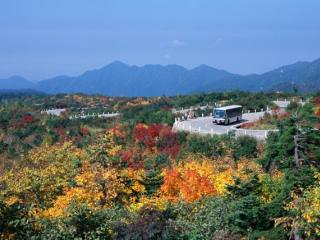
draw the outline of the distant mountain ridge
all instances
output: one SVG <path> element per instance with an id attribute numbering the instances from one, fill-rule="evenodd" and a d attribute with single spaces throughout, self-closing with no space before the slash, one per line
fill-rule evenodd
<path id="1" fill-rule="evenodd" d="M 79 76 L 74 77 L 66 76 L 59 76 L 37 82 L 32 82 L 18 76 L 14 76 L 7 79 L 0 79 L 0 89 L 31 89 L 51 94 L 60 93 L 69 93 L 82 92 L 88 94 L 94 94 L 96 93 L 113 96 L 152 96 L 169 95 L 186 94 L 194 92 L 201 92 L 235 90 L 254 91 L 292 91 L 294 85 L 301 92 L 313 92 L 320 91 L 320 58 L 312 62 L 299 62 L 289 65 L 283 66 L 271 71 L 261 74 L 241 75 L 232 73 L 205 65 L 201 65 L 190 70 L 178 65 L 145 65 L 141 67 L 126 64 L 119 61 L 114 62 L 99 69 L 88 71 Z"/>
<path id="2" fill-rule="evenodd" d="M 12 76 L 12 77 L 5 79 L 0 79 L 0 89 L 26 89 L 33 88 L 35 87 L 33 83 L 22 77 L 18 76 Z"/>

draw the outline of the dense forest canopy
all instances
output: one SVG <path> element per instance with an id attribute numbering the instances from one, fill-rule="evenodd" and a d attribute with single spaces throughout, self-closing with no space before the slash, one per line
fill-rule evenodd
<path id="1" fill-rule="evenodd" d="M 172 97 L 132 98 L 77 94 L 44 95 L 36 92 L 22 93 L 2 93 L 0 97 L 0 239 L 320 239 L 320 94 L 299 96 L 295 93 L 251 93 L 235 91 L 234 92 L 199 94 Z M 284 112 L 272 111 L 272 123 L 279 131 L 270 133 L 264 142 L 248 136 L 235 137 L 234 133 L 208 136 L 172 131 L 172 125 L 179 114 L 171 110 L 199 106 L 208 106 L 208 108 L 196 110 L 196 115 L 207 114 L 212 111 L 212 106 L 218 105 L 242 104 L 245 111 L 265 108 L 276 109 L 273 100 L 286 98 L 293 101 Z M 112 118 L 98 118 L 97 113 L 116 112 L 120 114 Z M 65 109 L 58 117 L 44 112 L 49 109 Z M 90 116 L 86 118 L 70 118 L 78 114 Z M 307 100 L 303 106 L 298 103 L 302 99 Z"/>

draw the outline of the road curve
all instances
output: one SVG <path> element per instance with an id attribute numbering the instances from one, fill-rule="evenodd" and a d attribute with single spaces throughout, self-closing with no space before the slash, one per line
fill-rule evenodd
<path id="1" fill-rule="evenodd" d="M 237 136 L 243 135 L 247 135 L 255 137 L 258 139 L 264 139 L 267 137 L 269 130 L 258 130 L 240 129 L 236 128 L 244 122 L 250 122 L 255 121 L 259 119 L 263 116 L 265 112 L 257 112 L 255 113 L 247 113 L 243 114 L 243 119 L 240 123 L 236 123 L 228 125 L 219 125 L 212 123 L 212 117 L 202 117 L 194 119 L 191 119 L 183 121 L 176 121 L 173 126 L 173 131 L 185 131 L 193 133 L 202 134 L 226 134 L 230 132 L 230 131 L 234 131 Z"/>

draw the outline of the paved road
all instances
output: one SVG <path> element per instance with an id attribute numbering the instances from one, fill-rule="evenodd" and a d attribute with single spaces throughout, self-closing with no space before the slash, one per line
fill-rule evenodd
<path id="1" fill-rule="evenodd" d="M 173 127 L 174 130 L 179 131 L 186 131 L 201 134 L 225 134 L 231 131 L 235 131 L 235 135 L 248 135 L 253 136 L 259 139 L 264 139 L 267 137 L 268 131 L 264 130 L 253 130 L 237 129 L 236 127 L 245 122 L 249 122 L 256 121 L 264 115 L 264 112 L 259 112 L 255 113 L 247 113 L 243 114 L 243 119 L 240 123 L 236 123 L 228 125 L 219 125 L 212 123 L 212 117 L 207 117 L 192 119 L 184 121 L 176 122 Z"/>
<path id="2" fill-rule="evenodd" d="M 255 121 L 262 117 L 265 112 L 255 112 L 253 113 L 247 113 L 243 114 L 243 119 L 241 123 L 237 123 L 232 124 L 228 125 L 219 125 L 212 123 L 212 117 L 203 117 L 182 121 L 178 121 L 174 123 L 173 130 L 178 131 L 186 131 L 199 134 L 225 134 L 231 131 L 235 132 L 236 136 L 247 135 L 255 137 L 258 139 L 265 139 L 270 131 L 278 131 L 276 130 L 256 130 L 242 129 L 236 128 L 244 122 L 250 122 Z M 286 108 L 291 101 L 280 101 L 278 100 L 273 102 L 281 108 Z M 188 111 L 193 108 L 188 109 L 184 109 L 176 112 L 183 113 Z M 305 102 L 300 101 L 299 103 L 303 105 Z"/>
<path id="3" fill-rule="evenodd" d="M 284 100 L 286 101 L 276 100 L 278 101 L 273 101 L 273 103 L 277 105 L 279 108 L 283 108 L 283 109 L 287 107 L 290 103 L 291 101 Z M 302 105 L 302 106 L 307 102 L 303 102 L 301 99 L 300 101 L 296 102 Z"/>

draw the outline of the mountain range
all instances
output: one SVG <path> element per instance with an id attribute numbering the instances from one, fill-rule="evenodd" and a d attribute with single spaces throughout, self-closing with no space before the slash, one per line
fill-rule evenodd
<path id="1" fill-rule="evenodd" d="M 5 79 L 0 79 L 0 89 L 8 89 L 13 90 L 30 89 L 51 94 L 60 93 L 71 93 L 80 92 L 88 94 L 102 94 L 112 96 L 153 96 L 168 95 L 187 94 L 195 92 L 205 92 L 235 90 L 252 91 L 292 91 L 294 86 L 300 92 L 313 92 L 320 91 L 320 58 L 312 62 L 299 62 L 289 65 L 283 66 L 271 71 L 261 74 L 239 75 L 205 65 L 201 65 L 192 69 L 187 69 L 178 65 L 145 65 L 141 67 L 130 65 L 116 61 L 99 69 L 87 71 L 79 76 L 72 77 L 68 76 L 59 76 L 49 79 L 42 80 L 38 82 L 33 82 L 19 76 L 15 76 Z"/>

